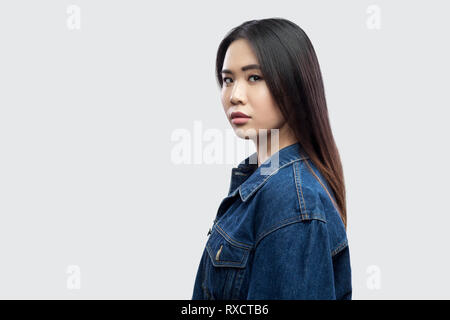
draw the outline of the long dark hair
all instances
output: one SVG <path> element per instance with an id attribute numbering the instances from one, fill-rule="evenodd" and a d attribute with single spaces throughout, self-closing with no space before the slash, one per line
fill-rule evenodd
<path id="1" fill-rule="evenodd" d="M 347 226 L 345 185 L 341 160 L 332 132 L 329 120 L 322 77 L 317 57 L 311 42 L 306 34 L 298 25 L 284 18 L 267 18 L 269 19 L 253 20 L 247 21 L 229 31 L 218 47 L 216 61 L 216 75 L 219 86 L 222 87 L 222 79 L 221 72 L 226 52 L 230 44 L 237 39 L 247 39 L 260 63 L 262 74 L 274 99 L 304 150 L 330 186 L 334 197 L 330 196 L 340 215 L 346 229 Z M 306 161 L 311 172 L 320 180 Z"/>

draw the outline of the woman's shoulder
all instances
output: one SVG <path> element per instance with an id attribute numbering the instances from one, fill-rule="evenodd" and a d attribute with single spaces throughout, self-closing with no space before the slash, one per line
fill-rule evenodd
<path id="1" fill-rule="evenodd" d="M 323 223 L 329 231 L 331 246 L 337 246 L 342 245 L 347 239 L 344 225 L 335 204 L 334 198 L 331 190 L 327 182 L 317 169 L 313 162 L 308 159 L 304 159 L 299 161 L 295 161 L 281 168 L 267 180 L 266 184 L 261 189 L 255 200 L 259 202 L 256 222 L 259 236 L 275 230 L 294 222 L 304 223 L 313 220 Z"/>
<path id="2" fill-rule="evenodd" d="M 259 207 L 266 209 L 274 215 L 281 219 L 290 218 L 297 215 L 302 220 L 319 219 L 326 222 L 326 214 L 324 208 L 324 203 L 328 200 L 324 197 L 325 191 L 319 180 L 315 179 L 313 173 L 307 169 L 309 165 L 314 168 L 312 162 L 307 163 L 307 159 L 292 162 L 288 165 L 281 167 L 266 178 L 266 182 L 256 195 L 255 200 L 259 202 Z"/>

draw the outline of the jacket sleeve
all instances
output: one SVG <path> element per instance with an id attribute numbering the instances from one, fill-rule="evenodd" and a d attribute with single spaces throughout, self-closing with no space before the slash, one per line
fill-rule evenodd
<path id="1" fill-rule="evenodd" d="M 267 234 L 257 243 L 250 272 L 249 287 L 247 300 L 259 299 L 264 300 L 299 299 L 303 300 L 310 299 L 351 299 L 351 291 L 350 266 L 349 260 L 348 249 L 345 242 L 334 260 L 330 246 L 326 223 L 320 220 L 313 219 L 291 223 Z"/>

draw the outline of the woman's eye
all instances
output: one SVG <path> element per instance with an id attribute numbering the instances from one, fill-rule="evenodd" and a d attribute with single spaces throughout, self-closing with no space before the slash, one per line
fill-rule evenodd
<path id="1" fill-rule="evenodd" d="M 256 77 L 256 80 L 250 82 L 256 82 L 254 81 L 262 80 L 262 77 L 261 77 L 257 75 L 251 75 L 249 78 L 249 80 Z M 223 80 L 224 83 L 227 84 L 231 83 L 232 81 L 232 79 L 228 77 L 224 77 Z M 228 78 L 231 81 L 227 81 Z"/>
<path id="2" fill-rule="evenodd" d="M 254 77 L 258 78 L 255 80 L 262 79 L 260 76 L 256 75 L 251 75 L 249 78 L 249 79 L 253 77 Z"/>
<path id="3" fill-rule="evenodd" d="M 230 83 L 225 80 L 230 79 L 232 79 L 228 77 L 224 77 L 223 80 L 224 83 Z"/>

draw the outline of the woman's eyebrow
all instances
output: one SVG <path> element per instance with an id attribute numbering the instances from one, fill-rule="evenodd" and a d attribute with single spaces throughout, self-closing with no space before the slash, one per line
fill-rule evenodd
<path id="1" fill-rule="evenodd" d="M 249 70 L 252 69 L 260 69 L 260 66 L 256 64 L 249 64 L 251 65 L 244 66 L 240 69 L 243 71 Z M 223 69 L 222 72 L 223 73 L 233 74 L 233 72 L 232 71 L 227 69 Z"/>

